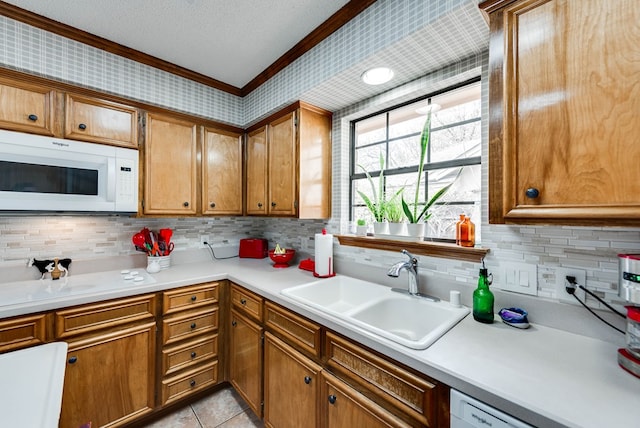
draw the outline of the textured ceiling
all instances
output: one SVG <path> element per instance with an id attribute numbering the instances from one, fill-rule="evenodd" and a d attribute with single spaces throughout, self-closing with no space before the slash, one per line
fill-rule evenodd
<path id="1" fill-rule="evenodd" d="M 347 0 L 127 0 L 4 0 L 8 3 L 156 57 L 237 87 L 242 87 L 255 77 L 347 3 Z"/>

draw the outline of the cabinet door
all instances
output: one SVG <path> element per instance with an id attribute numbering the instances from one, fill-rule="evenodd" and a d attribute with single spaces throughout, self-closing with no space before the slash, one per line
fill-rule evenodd
<path id="1" fill-rule="evenodd" d="M 137 135 L 138 115 L 136 108 L 83 96 L 67 94 L 65 98 L 65 137 L 80 140 L 134 148 L 138 147 Z"/>
<path id="2" fill-rule="evenodd" d="M 374 428 L 383 427 L 407 427 L 411 426 L 361 394 L 353 388 L 324 371 L 321 373 L 322 379 L 321 403 L 323 403 L 325 426 L 329 428 L 360 427 Z"/>
<path id="3" fill-rule="evenodd" d="M 195 214 L 197 209 L 197 133 L 196 124 L 171 117 L 152 114 L 147 114 L 146 126 L 144 186 L 144 214 L 175 214 L 182 215 Z"/>
<path id="4" fill-rule="evenodd" d="M 257 324 L 242 316 L 236 311 L 232 309 L 231 316 L 230 343 L 230 380 L 235 389 L 243 398 L 258 417 L 262 417 L 262 328 Z"/>
<path id="5" fill-rule="evenodd" d="M 267 163 L 267 137 L 266 126 L 252 132 L 247 135 L 246 161 L 246 213 L 249 215 L 263 215 L 267 213 L 267 184 L 268 180 Z"/>
<path id="6" fill-rule="evenodd" d="M 265 369 L 264 378 L 264 418 L 265 426 L 282 428 L 315 427 L 320 427 L 318 400 L 320 393 L 320 375 L 321 367 L 269 333 L 265 333 L 264 362 Z"/>
<path id="7" fill-rule="evenodd" d="M 202 214 L 209 214 L 242 215 L 242 135 L 227 131 L 205 128 L 204 133 L 202 161 L 202 183 L 203 187 L 202 196 Z"/>
<path id="8" fill-rule="evenodd" d="M 154 405 L 155 345 L 155 336 L 156 324 L 152 322 L 123 329 L 119 331 L 97 335 L 77 341 L 69 341 L 68 360 L 66 367 L 60 423 L 60 427 L 78 427 L 88 422 L 95 426 L 119 426 L 152 411 Z"/>
<path id="9" fill-rule="evenodd" d="M 640 74 L 640 64 L 631 52 L 638 52 L 637 24 L 640 19 L 637 3 L 621 1 L 605 2 L 594 0 L 567 1 L 512 1 L 502 9 L 491 11 L 490 82 L 490 222 L 551 222 L 566 224 L 638 224 L 640 220 L 640 180 L 635 179 L 640 149 L 638 142 L 640 102 L 640 81 L 629 77 Z"/>
<path id="10" fill-rule="evenodd" d="M 0 128 L 23 132 L 34 133 L 51 136 L 55 136 L 54 127 L 55 101 L 55 92 L 49 88 L 21 82 L 16 82 L 6 79 L 0 79 Z"/>
<path id="11" fill-rule="evenodd" d="M 268 127 L 268 140 L 269 154 L 268 158 L 269 182 L 269 205 L 268 210 L 269 214 L 293 216 L 297 215 L 297 169 L 295 119 L 295 112 L 292 112 L 270 123 Z"/>

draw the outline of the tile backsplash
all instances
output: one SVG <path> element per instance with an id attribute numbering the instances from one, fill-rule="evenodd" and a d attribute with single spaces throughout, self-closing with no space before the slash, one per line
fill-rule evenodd
<path id="1" fill-rule="evenodd" d="M 116 215 L 73 216 L 67 215 L 5 215 L 0 217 L 0 267 L 21 265 L 32 257 L 70 257 L 74 259 L 93 259 L 134 254 L 131 235 L 143 227 L 173 229 L 177 251 L 200 247 L 200 235 L 208 235 L 214 244 L 246 237 L 264 237 L 307 253 L 313 254 L 313 235 L 325 227 L 333 233 L 348 233 L 349 155 L 349 120 L 480 75 L 483 80 L 482 231 L 481 246 L 491 249 L 485 262 L 496 278 L 494 287 L 500 286 L 500 264 L 509 261 L 536 264 L 538 268 L 538 292 L 541 299 L 555 299 L 555 268 L 570 267 L 584 269 L 587 274 L 587 285 L 609 301 L 620 303 L 617 297 L 617 253 L 640 252 L 640 229 L 571 227 L 489 225 L 487 220 L 488 182 L 487 84 L 488 56 L 485 50 L 387 91 L 333 112 L 333 174 L 332 219 L 328 221 L 307 221 L 245 217 L 195 218 L 134 218 Z M 356 27 L 348 25 L 250 95 L 243 99 L 29 26 L 0 15 L 0 65 L 6 67 L 171 108 L 239 126 L 246 124 L 297 98 L 321 96 L 334 73 L 341 73 L 349 68 L 348 57 L 327 58 L 330 43 L 343 43 L 348 34 L 359 31 Z M 453 280 L 470 288 L 475 285 L 479 264 L 447 259 L 420 257 L 421 268 L 432 282 L 440 279 Z M 381 43 L 391 48 L 403 32 L 431 18 L 417 13 L 402 28 L 385 26 L 357 35 L 355 49 L 371 49 Z M 336 245 L 334 254 L 344 263 L 381 267 L 392 264 L 400 254 Z M 368 28 L 387 19 L 385 13 L 393 4 L 404 10 L 419 10 L 423 0 L 379 1 L 356 19 L 360 28 Z M 459 0 L 440 0 L 435 8 L 452 8 L 462 3 L 471 11 L 474 2 Z M 330 96 L 337 99 L 352 88 L 341 88 Z M 599 307 L 593 299 L 588 299 L 590 306 Z"/>

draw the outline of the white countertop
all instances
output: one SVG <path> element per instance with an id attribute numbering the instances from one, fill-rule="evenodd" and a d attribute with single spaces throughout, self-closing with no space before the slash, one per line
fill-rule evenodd
<path id="1" fill-rule="evenodd" d="M 640 381 L 617 366 L 617 347 L 610 343 L 534 324 L 527 330 L 516 329 L 499 322 L 488 325 L 478 323 L 469 315 L 426 350 L 412 350 L 353 326 L 339 319 L 293 301 L 280 294 L 281 289 L 318 280 L 310 273 L 296 268 L 274 269 L 269 259 L 237 259 L 206 261 L 177 265 L 153 275 L 146 274 L 143 268 L 137 269 L 145 279 L 141 284 L 124 281 L 119 271 L 70 276 L 65 287 L 53 285 L 50 280 L 0 284 L 0 318 L 155 291 L 220 279 L 229 279 L 274 301 L 417 370 L 536 426 L 605 427 L 636 426 L 640 420 Z M 36 293 L 49 289 L 47 297 L 35 299 Z M 62 290 L 56 295 L 56 287 Z"/>
<path id="2" fill-rule="evenodd" d="M 56 342 L 11 352 L 0 355 L 0 414 L 2 426 L 11 427 L 28 427 L 53 428 L 58 427 L 61 405 L 66 362 L 67 344 L 63 342 Z"/>

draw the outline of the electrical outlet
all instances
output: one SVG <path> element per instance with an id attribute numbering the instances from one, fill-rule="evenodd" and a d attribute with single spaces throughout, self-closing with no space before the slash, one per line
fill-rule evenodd
<path id="1" fill-rule="evenodd" d="M 572 268 L 556 268 L 556 298 L 561 302 L 579 305 L 581 304 L 571 295 L 565 290 L 568 283 L 566 279 L 567 276 L 575 276 L 577 284 L 586 287 L 586 271 L 582 269 Z M 576 285 L 575 295 L 583 301 L 586 293 Z"/>
<path id="2" fill-rule="evenodd" d="M 209 235 L 200 235 L 200 240 L 201 246 L 205 247 L 205 243 L 210 242 L 209 239 Z"/>

